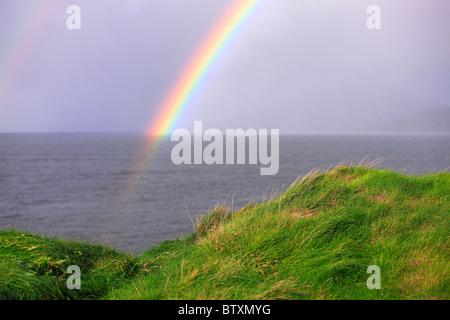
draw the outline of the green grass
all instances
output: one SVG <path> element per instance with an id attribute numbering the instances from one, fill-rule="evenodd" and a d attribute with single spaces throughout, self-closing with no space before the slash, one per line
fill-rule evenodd
<path id="1" fill-rule="evenodd" d="M 198 220 L 194 232 L 184 238 L 165 242 L 138 257 L 129 256 L 104 247 L 51 239 L 13 231 L 0 231 L 0 298 L 9 299 L 343 299 L 449 299 L 450 287 L 449 218 L 450 173 L 438 173 L 421 176 L 409 176 L 396 172 L 360 166 L 341 166 L 327 172 L 313 172 L 297 181 L 281 194 L 261 203 L 253 203 L 235 212 L 224 206 L 216 206 Z M 82 268 L 82 290 L 68 290 L 66 286 L 66 268 L 72 263 Z M 378 265 L 381 271 L 381 289 L 368 290 L 366 284 L 369 275 L 366 271 L 369 265 Z"/>
<path id="2" fill-rule="evenodd" d="M 128 279 L 145 270 L 145 266 L 139 263 L 134 257 L 120 253 L 102 246 L 72 241 L 64 241 L 20 232 L 16 230 L 0 230 L 0 299 L 96 299 L 102 297 L 116 286 L 125 284 Z M 67 279 L 71 276 L 66 274 L 67 268 L 71 265 L 76 265 L 81 268 L 81 290 L 68 290 L 67 285 Z"/>

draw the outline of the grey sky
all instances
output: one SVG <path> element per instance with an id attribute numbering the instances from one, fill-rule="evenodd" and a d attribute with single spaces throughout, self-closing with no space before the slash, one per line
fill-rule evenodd
<path id="1" fill-rule="evenodd" d="M 378 107 L 372 103 L 361 104 L 374 87 L 377 95 L 385 95 L 382 108 L 397 108 L 407 113 L 414 109 L 411 105 L 394 105 L 417 98 L 422 102 L 418 109 L 450 106 L 450 43 L 448 39 L 450 2 L 446 0 L 262 0 L 241 27 L 217 61 L 186 112 L 179 126 L 191 128 L 193 120 L 203 120 L 207 126 L 227 127 L 264 125 L 282 129 L 295 118 L 318 118 L 339 113 L 339 108 L 370 114 Z M 0 132 L 102 131 L 141 131 L 145 129 L 157 108 L 198 46 L 230 3 L 226 0 L 84 0 L 72 1 L 50 0 L 1 0 L 0 5 L 0 85 L 8 89 L 0 98 Z M 81 7 L 82 30 L 66 29 L 66 7 L 75 3 Z M 382 30 L 367 30 L 367 7 L 372 4 L 380 5 Z M 332 95 L 332 101 L 324 100 L 316 107 L 318 97 Z M 345 118 L 338 126 L 346 127 Z M 353 92 L 356 99 L 347 99 Z M 37 10 L 31 10 L 37 1 Z"/>

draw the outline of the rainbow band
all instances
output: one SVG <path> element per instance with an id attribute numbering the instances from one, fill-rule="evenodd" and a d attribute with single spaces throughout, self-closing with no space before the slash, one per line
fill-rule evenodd
<path id="1" fill-rule="evenodd" d="M 138 160 L 133 169 L 133 174 L 125 191 L 121 204 L 118 215 L 121 216 L 133 192 L 137 187 L 138 184 L 143 182 L 140 178 L 145 168 L 155 156 L 166 135 L 172 131 L 187 107 L 191 98 L 214 63 L 229 41 L 238 29 L 255 7 L 262 0 L 235 0 L 200 47 L 196 52 L 183 71 L 158 110 L 157 115 L 149 125 L 146 131 L 147 137 L 141 150 Z"/>
<path id="2" fill-rule="evenodd" d="M 193 94 L 215 61 L 238 28 L 251 12 L 260 0 L 235 0 L 233 4 L 206 39 L 201 46 L 182 73 L 172 90 L 160 108 L 157 115 L 146 130 L 147 134 L 154 136 L 169 134 L 177 123 L 187 106 Z"/>
<path id="3" fill-rule="evenodd" d="M 163 140 L 165 135 L 171 132 L 185 110 L 192 96 L 211 67 L 233 35 L 255 7 L 260 0 L 235 0 L 228 10 L 194 55 L 170 92 L 159 109 L 156 116 L 150 124 L 146 132 L 149 138 L 145 143 L 138 161 L 135 167 L 135 171 L 142 171 L 144 166 L 152 159 Z"/>
<path id="4" fill-rule="evenodd" d="M 2 111 L 7 108 L 8 99 L 14 92 L 14 90 L 23 75 L 23 71 L 38 45 L 48 27 L 54 22 L 56 16 L 55 13 L 59 10 L 62 5 L 58 4 L 51 6 L 47 6 L 43 0 L 36 0 L 31 5 L 26 7 L 26 10 L 21 18 L 22 23 L 19 24 L 17 29 L 10 39 L 1 44 L 6 46 L 0 50 L 0 110 Z M 4 117 L 0 120 L 4 121 Z"/>

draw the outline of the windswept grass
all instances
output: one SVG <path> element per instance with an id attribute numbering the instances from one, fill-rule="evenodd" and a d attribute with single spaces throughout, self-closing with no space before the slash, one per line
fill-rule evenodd
<path id="1" fill-rule="evenodd" d="M 104 247 L 72 241 L 62 241 L 20 232 L 16 230 L 0 230 L 0 299 L 93 299 L 100 298 L 117 285 L 123 285 L 126 281 L 134 276 L 144 268 L 135 258 Z M 76 265 L 80 267 L 82 276 L 80 290 L 68 290 L 67 285 L 67 280 L 70 275 L 65 274 L 69 265 Z"/>
<path id="2" fill-rule="evenodd" d="M 194 232 L 182 239 L 167 241 L 136 258 L 129 257 L 104 248 L 71 242 L 65 243 L 10 231 L 0 232 L 0 295 L 4 298 L 42 298 L 165 299 L 448 299 L 450 291 L 449 257 L 450 173 L 438 173 L 416 177 L 365 166 L 340 166 L 326 172 L 315 171 L 296 181 L 284 192 L 265 202 L 250 204 L 234 213 L 226 206 L 216 206 L 197 221 Z M 83 266 L 84 286 L 78 294 L 63 288 L 64 269 L 68 263 Z M 366 271 L 369 265 L 378 265 L 381 271 L 381 289 L 368 290 L 366 284 L 369 275 Z"/>

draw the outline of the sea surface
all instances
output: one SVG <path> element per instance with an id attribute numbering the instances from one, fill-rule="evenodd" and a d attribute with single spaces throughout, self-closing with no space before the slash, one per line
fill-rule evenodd
<path id="1" fill-rule="evenodd" d="M 67 133 L 62 134 L 0 134 L 0 228 L 11 228 L 69 239 L 87 240 L 92 242 L 107 244 L 122 251 L 140 254 L 164 240 L 177 238 L 193 231 L 193 220 L 217 203 L 225 203 L 237 209 L 251 201 L 261 201 L 286 188 L 298 177 L 316 168 L 331 166 L 341 163 L 357 163 L 363 159 L 384 158 L 379 166 L 415 175 L 438 171 L 448 170 L 450 166 L 450 134 L 318 135 L 280 136 L 280 164 L 278 173 L 273 176 L 260 176 L 261 165 L 173 165 L 170 155 L 175 143 L 166 138 L 153 161 L 141 170 L 137 166 L 144 139 L 142 135 L 127 133 Z"/>

